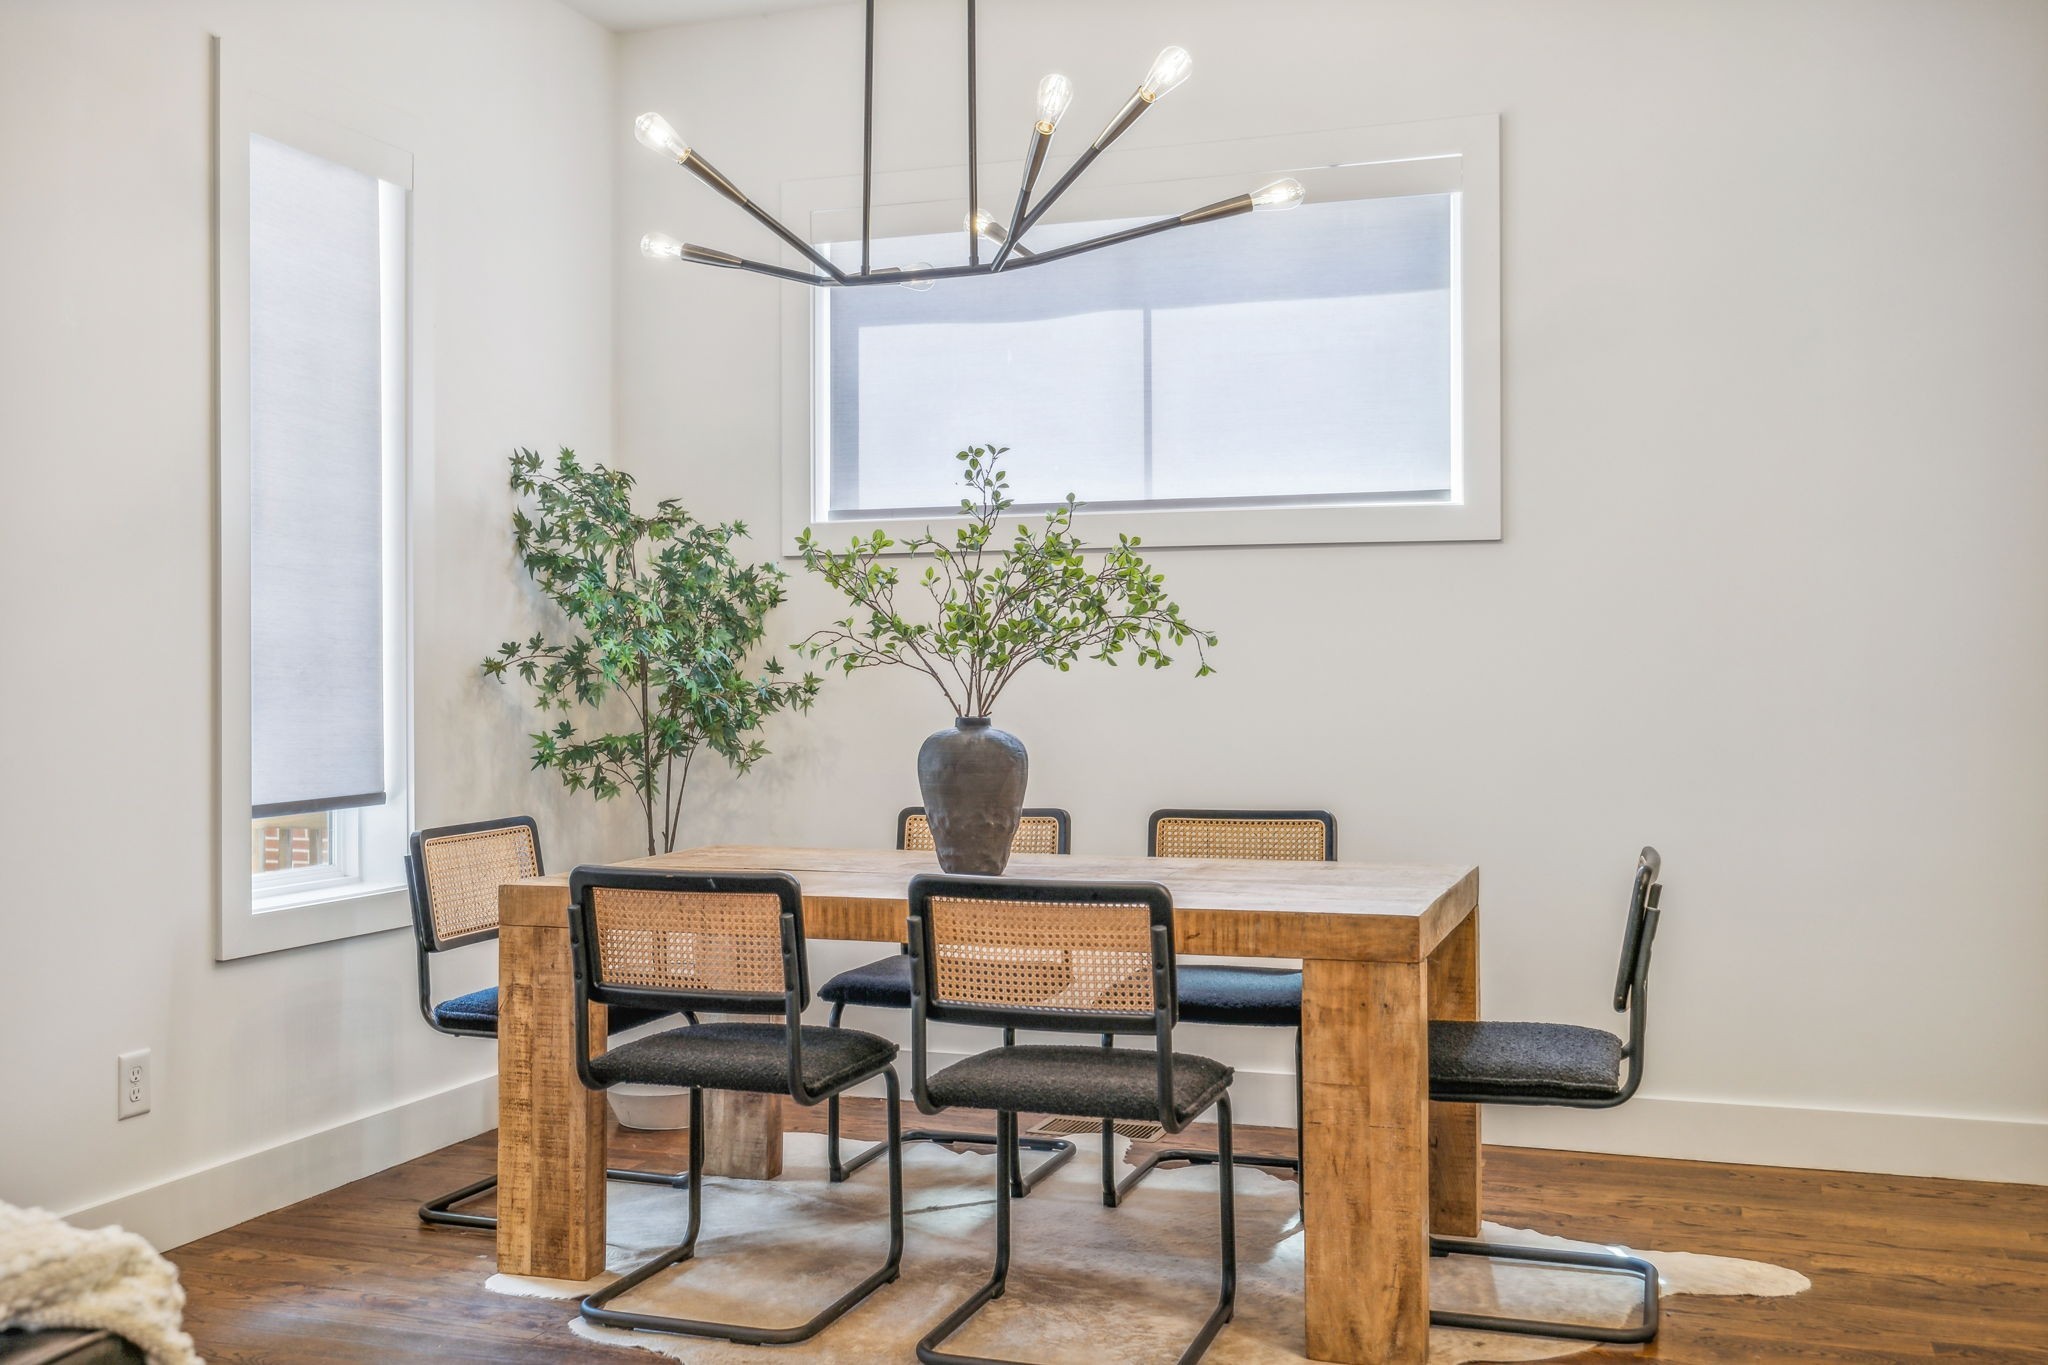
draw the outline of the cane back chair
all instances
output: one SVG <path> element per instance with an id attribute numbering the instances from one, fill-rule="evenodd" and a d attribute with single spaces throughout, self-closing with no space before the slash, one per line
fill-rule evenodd
<path id="1" fill-rule="evenodd" d="M 419 1007 L 427 1025 L 450 1036 L 497 1039 L 499 991 L 491 987 L 436 1002 L 431 965 L 434 954 L 498 938 L 499 888 L 505 882 L 542 875 L 537 823 L 530 817 L 519 816 L 415 831 L 410 837 L 405 866 L 415 931 Z M 429 1225 L 495 1229 L 495 1216 L 462 1211 L 455 1207 L 495 1190 L 498 1178 L 494 1175 L 421 1203 L 418 1216 Z M 682 1186 L 689 1176 L 612 1169 L 607 1176 L 622 1182 Z M 623 1031 L 662 1017 L 659 1012 L 629 1009 L 614 1012 L 608 1023 L 612 1031 Z"/>
<path id="2" fill-rule="evenodd" d="M 1612 1004 L 1615 1011 L 1629 1015 L 1626 1041 L 1604 1030 L 1564 1024 L 1493 1021 L 1433 1021 L 1430 1026 L 1430 1096 L 1436 1102 L 1612 1109 L 1634 1095 L 1643 1075 L 1650 958 L 1660 914 L 1662 857 L 1654 847 L 1643 847 L 1633 877 Z M 1442 1326 L 1614 1343 L 1640 1343 L 1654 1339 L 1659 1328 L 1659 1276 L 1655 1267 L 1641 1258 L 1618 1253 L 1553 1250 L 1463 1238 L 1431 1237 L 1432 1255 L 1469 1255 L 1499 1260 L 1622 1272 L 1639 1280 L 1642 1289 L 1641 1312 L 1636 1324 L 1612 1328 L 1587 1324 L 1498 1317 L 1448 1310 L 1432 1310 L 1431 1321 Z"/>
<path id="3" fill-rule="evenodd" d="M 1154 811 L 1148 822 L 1147 853 L 1153 857 L 1242 858 L 1281 861 L 1330 861 L 1337 857 L 1336 823 L 1330 812 L 1318 810 L 1216 810 L 1168 809 Z M 1294 1029 L 1298 1127 L 1300 1110 L 1302 973 L 1301 968 L 1184 963 L 1178 965 L 1181 1020 L 1188 1022 L 1242 1026 L 1286 1027 Z M 1210 1164 L 1219 1159 L 1214 1152 L 1179 1148 L 1154 1151 L 1119 1183 L 1110 1154 L 1113 1132 L 1104 1126 L 1104 1202 L 1113 1208 L 1163 1162 Z M 1301 1172 L 1298 1134 L 1296 1157 L 1237 1154 L 1237 1164 Z"/>
<path id="4" fill-rule="evenodd" d="M 669 1267 L 694 1258 L 701 1224 L 702 1181 L 691 1181 L 684 1241 L 583 1300 L 582 1317 L 605 1326 L 716 1338 L 755 1346 L 807 1341 L 898 1274 L 903 1246 L 903 1204 L 896 1044 L 862 1031 L 804 1026 L 800 1020 L 810 998 L 801 891 L 795 879 L 782 873 L 687 873 L 582 866 L 571 875 L 570 927 L 578 1019 L 576 1054 L 580 1079 L 594 1091 L 625 1083 L 677 1086 L 690 1090 L 690 1168 L 702 1169 L 705 1089 L 786 1095 L 807 1107 L 878 1076 L 885 1081 L 889 1132 L 889 1247 L 884 1263 L 804 1323 L 774 1328 L 628 1311 L 609 1306 Z M 745 1016 L 780 1015 L 776 1022 L 722 1021 L 666 1030 L 590 1054 L 587 1007 L 589 1003 L 672 1012 L 703 1010 Z"/>
<path id="5" fill-rule="evenodd" d="M 1095 884 L 925 875 L 913 879 L 909 889 L 909 940 L 914 964 L 912 1017 L 913 1093 L 922 1113 L 963 1106 L 996 1110 L 1001 1144 L 1014 1140 L 1020 1110 L 1091 1119 L 1152 1119 L 1176 1134 L 1213 1106 L 1219 1134 L 1220 1287 L 1216 1304 L 1179 1360 L 1184 1365 L 1198 1360 L 1233 1313 L 1236 1273 L 1229 1066 L 1172 1048 L 1177 1002 L 1171 897 L 1157 884 Z M 1007 1040 L 1018 1029 L 1151 1037 L 1154 1051 L 1117 1051 L 1095 1046 L 1018 1045 L 1008 1042 L 929 1073 L 927 1031 L 932 1022 L 1002 1029 Z M 928 1365 L 1008 1365 L 988 1358 L 945 1352 L 942 1344 L 1006 1289 L 1011 1256 L 1011 1182 L 998 1166 L 995 1263 L 992 1278 L 918 1342 L 917 1357 Z"/>
<path id="6" fill-rule="evenodd" d="M 907 947 L 896 954 L 833 976 L 818 992 L 831 1006 L 829 1025 L 837 1028 L 848 1005 L 909 1011 L 912 998 L 911 965 Z M 1019 1135 L 1004 1157 L 1010 1167 L 1013 1192 L 1020 1198 L 1073 1156 L 1076 1147 L 1065 1138 Z M 1067 854 L 1070 850 L 1071 820 L 1065 809 L 1026 808 L 1012 845 L 1012 853 Z M 833 1181 L 843 1181 L 881 1154 L 881 1146 L 873 1146 L 842 1163 L 839 1101 L 828 1101 L 827 1125 L 828 1159 Z M 911 851 L 935 851 L 930 826 L 923 807 L 907 807 L 897 817 L 897 848 Z M 918 1128 L 904 1134 L 904 1140 L 960 1145 L 988 1145 L 997 1142 L 996 1134 Z M 1021 1164 L 1021 1150 L 1047 1154 L 1047 1158 L 1025 1173 Z"/>

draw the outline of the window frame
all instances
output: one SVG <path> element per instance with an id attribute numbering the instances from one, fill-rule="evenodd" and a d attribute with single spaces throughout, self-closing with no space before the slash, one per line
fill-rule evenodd
<path id="1" fill-rule="evenodd" d="M 1144 149 L 1122 147 L 1096 165 L 1055 207 L 1047 222 L 1127 217 L 1134 202 L 1192 207 L 1280 174 L 1298 174 L 1315 194 L 1317 171 L 1371 183 L 1373 197 L 1457 191 L 1453 242 L 1461 356 L 1454 500 L 1382 498 L 1346 503 L 1082 509 L 1075 529 L 1096 547 L 1130 534 L 1158 548 L 1497 540 L 1501 538 L 1500 172 L 1498 115 L 1482 115 L 1384 126 Z M 821 512 L 827 407 L 816 289 L 782 289 L 782 552 L 791 557 L 804 530 L 834 549 L 878 527 L 900 542 L 927 529 L 944 540 L 964 521 L 957 516 L 831 517 Z M 876 175 L 874 201 L 876 238 L 959 228 L 965 167 Z M 860 183 L 858 176 L 787 182 L 782 188 L 782 219 L 816 243 L 858 238 Z M 1009 162 L 983 165 L 980 182 L 1005 203 L 1022 167 Z M 784 263 L 802 266 L 795 253 L 784 251 Z"/>
<path id="2" fill-rule="evenodd" d="M 216 276 L 218 544 L 218 930 L 215 959 L 223 961 L 403 928 L 412 921 L 400 856 L 414 806 L 412 707 L 415 663 L 413 605 L 418 593 L 417 493 L 428 428 L 417 339 L 424 325 L 416 247 L 419 238 L 414 135 L 409 125 L 316 74 L 248 51 L 213 41 L 216 100 Z M 381 806 L 350 811 L 353 876 L 345 881 L 330 870 L 297 883 L 260 880 L 249 868 L 251 828 L 249 301 L 250 137 L 266 137 L 379 179 L 384 343 L 383 562 L 387 799 Z M 373 861 L 364 856 L 372 841 L 397 851 Z"/>
<path id="3" fill-rule="evenodd" d="M 291 903 L 323 899 L 331 889 L 350 887 L 361 878 L 362 822 L 355 807 L 327 811 L 329 859 L 326 863 L 251 872 L 252 900 L 266 913 Z"/>

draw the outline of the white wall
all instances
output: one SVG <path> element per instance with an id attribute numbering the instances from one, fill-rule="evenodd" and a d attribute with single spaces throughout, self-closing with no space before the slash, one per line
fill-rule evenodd
<path id="1" fill-rule="evenodd" d="M 1486 1003 L 1490 1014 L 1604 1024 L 1626 874 L 1639 843 L 1661 846 L 1669 874 L 1646 1097 L 1618 1114 L 1495 1116 L 1492 1138 L 1708 1157 L 2048 1181 L 2048 711 L 2048 250 L 2048 8 L 2018 0 L 1637 4 L 1622 0 L 1198 3 L 1044 1 L 982 6 L 983 138 L 993 160 L 1016 156 L 1036 77 L 1060 68 L 1080 90 L 1067 137 L 1088 136 L 1168 40 L 1196 54 L 1197 76 L 1130 136 L 1133 146 L 1500 112 L 1505 158 L 1505 537 L 1500 543 L 1165 552 L 1157 558 L 1191 617 L 1222 634 L 1219 677 L 1108 671 L 1024 676 L 997 717 L 1032 746 L 1032 800 L 1071 808 L 1078 851 L 1141 851 L 1144 814 L 1160 804 L 1328 805 L 1350 857 L 1472 860 L 1484 869 Z M 619 447 L 645 484 L 710 516 L 748 518 L 767 553 L 778 519 L 778 282 L 642 262 L 632 245 L 648 228 L 773 259 L 764 233 L 625 136 L 632 114 L 656 107 L 743 188 L 774 204 L 780 183 L 859 169 L 859 7 L 844 5 L 624 37 L 615 123 Z M 911 676 L 833 681 L 812 719 L 780 726 L 776 757 L 736 789 L 705 784 L 689 837 L 877 844 L 914 791 L 914 747 L 946 714 Z M 896 0 L 882 7 L 880 169 L 938 168 L 961 161 L 958 3 Z M 1284 1067 L 1288 1040 L 1239 1032 L 1198 1041 L 1254 1070 Z M 834 609 L 803 583 L 776 634 L 792 640 Z M 1249 1076 L 1272 1118 L 1278 1079 Z"/>
<path id="2" fill-rule="evenodd" d="M 2030 4 L 1373 3 L 985 4 L 983 89 L 992 156 L 1043 69 L 1067 69 L 1094 121 L 1169 39 L 1197 53 L 1198 78 L 1133 134 L 1133 145 L 1500 111 L 1506 136 L 1506 538 L 1500 544 L 1163 553 L 1189 613 L 1225 636 L 1216 679 L 1103 671 L 1021 681 L 1000 717 L 1034 747 L 1033 798 L 1071 807 L 1081 850 L 1137 850 L 1144 812 L 1165 802 L 1326 803 L 1352 856 L 1472 859 L 1485 869 L 1489 1011 L 1599 1022 L 1629 856 L 1654 839 L 1671 871 L 1648 1098 L 1580 1128 L 1504 1115 L 1491 1135 L 1694 1155 L 2048 1180 L 2047 913 L 2048 720 L 2039 701 L 2048 653 L 2048 259 L 2048 97 L 2035 79 L 2048 13 Z M 649 487 L 773 533 L 778 503 L 776 284 L 646 265 L 632 247 L 646 228 L 755 249 L 751 224 L 630 144 L 625 119 L 656 105 L 755 193 L 858 167 L 858 15 L 850 5 L 613 39 L 545 1 L 11 0 L 0 12 L 0 555 L 5 608 L 0 854 L 17 879 L 0 912 L 0 1198 L 121 1219 L 170 1244 L 490 1125 L 489 1050 L 431 1035 L 414 1013 L 409 942 L 399 933 L 220 966 L 213 962 L 213 545 L 208 32 L 325 68 L 416 118 L 421 196 L 439 200 L 418 260 L 435 294 L 432 600 L 421 604 L 419 817 L 430 822 L 536 808 L 553 865 L 634 852 L 630 811 L 596 812 L 525 770 L 521 698 L 475 680 L 474 660 L 530 613 L 506 540 L 503 454 L 516 443 L 623 456 Z M 945 716 L 908 678 L 834 682 L 814 717 L 777 724 L 776 755 L 742 785 L 703 784 L 688 836 L 878 844 L 911 794 L 914 745 Z M 890 0 L 878 140 L 885 170 L 958 159 L 956 5 Z M 1267 1118 L 1284 1115 L 1285 1038 L 1215 1033 L 1189 1041 L 1236 1059 Z M 155 1049 L 155 1113 L 114 1122 L 112 1057 Z M 775 632 L 794 639 L 831 608 L 805 583 Z M 474 949 L 450 990 L 490 979 Z"/>
<path id="3" fill-rule="evenodd" d="M 552 862 L 632 852 L 631 821 L 597 813 L 526 770 L 520 697 L 476 678 L 476 660 L 530 619 L 510 545 L 504 459 L 514 444 L 606 449 L 611 430 L 612 35 L 549 0 L 156 0 L 12 1 L 0 9 L 0 498 L 7 776 L 0 786 L 0 847 L 15 882 L 0 908 L 0 1199 L 114 1216 L 172 1243 L 492 1125 L 491 1049 L 431 1033 L 417 1016 L 409 935 L 403 932 L 221 965 L 213 962 L 215 817 L 210 31 L 253 62 L 264 51 L 365 91 L 422 129 L 417 178 L 424 230 L 414 262 L 433 298 L 437 330 L 424 341 L 435 418 L 431 508 L 419 530 L 435 594 L 419 605 L 417 813 L 428 824 L 536 807 Z M 154 1113 L 115 1123 L 114 1054 L 138 1046 L 155 1050 Z M 449 973 L 450 994 L 491 979 L 490 952 L 473 948 Z"/>

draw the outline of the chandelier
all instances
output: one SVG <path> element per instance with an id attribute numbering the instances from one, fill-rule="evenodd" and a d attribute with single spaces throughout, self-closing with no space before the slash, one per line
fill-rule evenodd
<path id="1" fill-rule="evenodd" d="M 643 113 L 635 122 L 635 138 L 646 147 L 670 159 L 745 212 L 809 261 L 816 270 L 790 269 L 649 232 L 640 244 L 647 257 L 746 271 L 820 287 L 892 284 L 925 291 L 937 280 L 992 275 L 1007 269 L 1041 265 L 1174 229 L 1255 212 L 1290 209 L 1303 201 L 1303 186 L 1293 178 L 1280 178 L 1255 190 L 1168 217 L 1069 244 L 1033 251 L 1022 239 L 1101 154 L 1165 96 L 1187 80 L 1193 66 L 1189 54 L 1177 45 L 1164 48 L 1131 96 L 1057 181 L 1033 202 L 1032 195 L 1058 127 L 1073 100 L 1073 85 L 1063 74 L 1049 74 L 1038 83 L 1034 120 L 1015 206 L 1006 225 L 980 208 L 975 33 L 976 0 L 966 0 L 967 80 L 967 213 L 963 221 L 968 260 L 966 265 L 935 267 L 927 263 L 881 267 L 872 266 L 875 0 L 866 0 L 862 196 L 861 263 L 857 273 L 842 268 L 746 195 L 691 147 L 659 113 Z M 994 249 L 986 262 L 981 255 L 984 241 Z"/>

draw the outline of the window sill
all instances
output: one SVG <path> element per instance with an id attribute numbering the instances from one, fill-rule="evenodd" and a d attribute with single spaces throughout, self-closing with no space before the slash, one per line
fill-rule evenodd
<path id="1" fill-rule="evenodd" d="M 1184 507 L 1081 509 L 1074 518 L 1074 529 L 1089 550 L 1113 547 L 1124 534 L 1154 549 L 1414 542 L 1488 541 L 1502 538 L 1498 495 L 1490 488 L 1464 501 L 1433 500 L 1190 508 Z M 867 517 L 851 514 L 840 518 L 810 521 L 808 528 L 818 543 L 842 550 L 855 534 L 867 536 L 880 529 L 899 544 L 928 532 L 950 547 L 955 531 L 969 522 L 956 515 Z M 1003 542 L 1014 525 L 1043 526 L 1043 513 L 1014 513 L 1004 519 Z M 784 556 L 796 557 L 793 534 Z"/>
<path id="2" fill-rule="evenodd" d="M 217 959 L 225 961 L 410 927 L 411 905 L 403 887 L 351 885 L 316 888 L 288 897 L 270 897 L 243 914 L 222 913 Z"/>
<path id="3" fill-rule="evenodd" d="M 268 914 L 351 902 L 403 892 L 405 887 L 397 883 L 369 884 L 357 879 L 323 881 L 302 889 L 257 895 L 253 900 L 252 913 L 258 917 Z"/>

